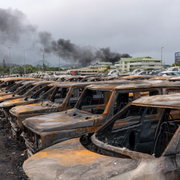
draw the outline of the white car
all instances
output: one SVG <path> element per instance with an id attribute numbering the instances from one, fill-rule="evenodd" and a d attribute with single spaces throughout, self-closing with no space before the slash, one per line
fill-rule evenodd
<path id="1" fill-rule="evenodd" d="M 157 75 L 162 76 L 180 76 L 180 73 L 176 71 L 164 71 L 162 72 L 161 72 Z"/>
<path id="2" fill-rule="evenodd" d="M 139 69 L 137 69 L 133 70 L 134 71 L 130 74 L 134 75 L 139 73 L 143 70 Z"/>
<path id="3" fill-rule="evenodd" d="M 119 74 L 119 70 L 115 69 L 114 70 L 110 70 L 108 74 L 108 76 L 118 76 Z"/>
<path id="4" fill-rule="evenodd" d="M 169 67 L 167 71 L 174 71 L 172 72 L 176 71 L 174 72 L 180 72 L 180 67 L 178 66 L 174 66 L 176 67 Z"/>

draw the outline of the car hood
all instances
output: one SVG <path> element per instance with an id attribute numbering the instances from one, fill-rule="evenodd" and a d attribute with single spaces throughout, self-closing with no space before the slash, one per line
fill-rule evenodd
<path id="1" fill-rule="evenodd" d="M 33 113 L 35 114 L 39 112 L 39 113 L 42 112 L 46 113 L 46 110 L 49 110 L 51 107 L 42 106 L 41 103 L 32 103 L 34 104 L 25 105 L 17 106 L 13 107 L 10 111 L 10 113 L 16 116 L 19 116 Z"/>
<path id="2" fill-rule="evenodd" d="M 5 96 L 14 94 L 11 92 L 7 92 L 7 94 L 4 90 L 4 92 L 0 92 L 0 96 Z"/>
<path id="3" fill-rule="evenodd" d="M 121 158 L 106 156 L 95 153 L 88 150 L 83 147 L 78 138 L 77 139 L 73 139 L 63 142 L 57 144 L 37 153 L 24 162 L 23 168 L 26 173 L 29 177 L 31 179 L 37 180 L 42 179 L 46 180 L 65 179 L 108 179 L 116 175 L 132 170 L 137 167 L 139 160 L 136 160 Z"/>
<path id="4" fill-rule="evenodd" d="M 20 105 L 27 102 L 25 99 L 26 98 L 14 98 L 16 99 L 9 100 L 3 101 L 5 102 L 0 103 L 0 108 L 9 107 L 17 105 Z"/>
<path id="5" fill-rule="evenodd" d="M 70 139 L 72 140 L 65 141 L 52 146 L 37 153 L 24 162 L 23 166 L 24 172 L 28 175 L 30 179 L 37 180 L 43 179 L 46 180 L 69 179 L 72 180 L 80 179 L 85 180 L 95 179 L 108 180 L 106 179 L 115 180 L 146 180 L 160 180 L 179 179 L 180 175 L 176 162 L 179 162 L 180 155 L 172 156 L 163 156 L 159 158 L 151 158 L 133 159 L 121 158 L 109 156 L 101 155 L 97 153 L 92 152 L 84 148 L 78 139 Z"/>
<path id="6" fill-rule="evenodd" d="M 44 115 L 28 118 L 22 122 L 26 127 L 30 129 L 34 132 L 37 133 L 44 132 L 48 132 L 56 130 L 57 131 L 63 130 L 74 129 L 80 128 L 93 126 L 95 121 L 96 115 L 92 114 L 88 114 L 82 111 L 83 112 L 77 112 L 77 110 L 75 115 L 75 113 L 70 116 L 71 115 L 67 114 L 67 111 L 63 111 L 61 112 L 53 113 L 46 115 Z"/>
<path id="7" fill-rule="evenodd" d="M 0 96 L 0 102 L 11 99 L 18 98 L 11 95 L 13 94 L 11 94 L 7 95 L 9 94 L 7 94 L 3 96 Z"/>

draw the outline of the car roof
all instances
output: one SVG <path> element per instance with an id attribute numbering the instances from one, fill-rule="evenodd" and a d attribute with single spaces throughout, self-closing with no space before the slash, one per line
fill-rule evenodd
<path id="1" fill-rule="evenodd" d="M 33 85 L 46 84 L 53 83 L 50 81 L 37 81 L 33 83 Z"/>
<path id="2" fill-rule="evenodd" d="M 98 83 L 90 85 L 87 86 L 88 89 L 97 90 L 113 90 L 113 89 L 118 91 L 119 90 L 139 90 L 143 89 L 158 88 L 163 88 L 176 89 L 180 87 L 180 82 L 173 82 L 158 80 L 138 80 L 136 81 L 129 81 L 123 82 L 125 81 L 114 83 L 115 84 L 107 83 Z"/>
<path id="3" fill-rule="evenodd" d="M 172 77 L 167 81 L 180 81 L 180 76 L 174 76 L 176 77 Z"/>
<path id="4" fill-rule="evenodd" d="M 176 93 L 176 94 L 165 95 L 161 95 L 151 96 L 142 97 L 132 102 L 133 105 L 141 106 L 145 106 L 156 107 L 165 108 L 180 109 L 180 93 Z"/>
<path id="5" fill-rule="evenodd" d="M 48 85 L 49 86 L 53 86 L 64 87 L 68 87 L 75 86 L 73 87 L 78 86 L 82 86 L 83 87 L 93 83 L 94 82 L 55 82 Z"/>
<path id="6" fill-rule="evenodd" d="M 144 89 L 151 88 L 161 88 L 176 89 L 180 87 L 180 82 L 173 82 L 158 80 L 137 80 L 139 81 L 131 82 L 127 82 L 124 84 L 119 85 L 114 89 L 119 90 L 127 89 L 132 90 Z"/>
<path id="7" fill-rule="evenodd" d="M 173 76 L 157 76 L 152 78 L 150 79 L 152 80 L 168 80 Z"/>
<path id="8" fill-rule="evenodd" d="M 18 84 L 20 82 L 24 85 L 32 83 L 36 83 L 36 81 L 32 81 L 34 80 L 30 81 L 18 81 Z"/>
<path id="9" fill-rule="evenodd" d="M 122 79 L 130 80 L 141 79 L 148 79 L 153 77 L 154 76 L 146 75 L 129 75 L 131 76 L 126 76 L 119 78 Z"/>
<path id="10" fill-rule="evenodd" d="M 113 89 L 118 85 L 116 84 L 109 84 L 107 83 L 103 84 L 99 83 L 101 84 L 96 84 L 88 85 L 87 88 L 93 90 L 101 90 L 108 91 Z"/>
<path id="11" fill-rule="evenodd" d="M 33 81 L 38 80 L 40 79 L 33 78 L 29 77 L 31 78 L 27 77 L 29 78 L 25 77 L 12 77 L 10 78 L 1 78 L 0 80 L 3 81 L 7 82 L 8 81 L 14 81 L 27 80 L 35 80 Z"/>

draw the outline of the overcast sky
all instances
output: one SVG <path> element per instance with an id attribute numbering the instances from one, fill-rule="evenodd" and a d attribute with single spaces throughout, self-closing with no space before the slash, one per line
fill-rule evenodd
<path id="1" fill-rule="evenodd" d="M 27 19 L 31 25 L 35 27 L 37 31 L 46 31 L 51 33 L 53 39 L 57 40 L 60 38 L 68 40 L 79 46 L 91 46 L 97 48 L 103 48 L 110 47 L 111 51 L 114 51 L 118 53 L 127 53 L 133 57 L 151 56 L 151 57 L 159 59 L 161 58 L 161 47 L 163 47 L 163 62 L 170 64 L 174 63 L 174 53 L 180 51 L 180 25 L 179 21 L 180 13 L 180 0 L 152 0 L 150 1 L 144 0 L 65 0 L 7 0 L 1 2 L 0 9 L 6 9 L 10 8 L 18 10 L 25 14 Z M 12 55 L 15 61 L 23 61 L 23 46 L 18 41 L 15 48 L 14 44 L 10 45 L 12 49 Z M 32 55 L 32 48 L 26 48 L 26 57 L 29 61 L 31 56 L 31 62 L 39 60 L 36 56 L 41 56 L 39 50 L 33 52 L 37 55 Z M 3 51 L 8 54 L 8 43 L 6 42 L 3 48 Z M 48 61 L 55 63 L 59 58 L 54 57 L 50 60 L 51 56 L 50 55 Z M 30 41 L 27 38 L 24 42 Z M 0 26 L 2 25 L 0 21 Z"/>

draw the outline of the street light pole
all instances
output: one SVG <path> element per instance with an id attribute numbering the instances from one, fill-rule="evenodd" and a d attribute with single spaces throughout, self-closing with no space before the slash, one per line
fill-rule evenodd
<path id="1" fill-rule="evenodd" d="M 163 58 L 162 60 L 163 56 L 162 58 L 163 53 L 162 55 L 163 51 L 163 48 L 165 47 L 161 47 L 161 72 L 162 70 L 162 64 Z"/>
<path id="2" fill-rule="evenodd" d="M 11 47 L 9 45 L 9 54 L 10 66 L 10 76 L 11 74 Z"/>
<path id="3" fill-rule="evenodd" d="M 60 55 L 59 57 L 59 73 L 60 71 Z M 60 49 L 60 45 L 58 43 L 58 45 Z"/>
<path id="4" fill-rule="evenodd" d="M 43 73 L 45 69 L 44 68 L 44 52 L 43 55 Z"/>
<path id="5" fill-rule="evenodd" d="M 59 73 L 60 71 L 60 56 L 59 58 Z"/>
<path id="6" fill-rule="evenodd" d="M 25 57 L 25 48 L 24 50 L 24 76 L 26 74 L 26 70 L 25 63 L 26 58 Z"/>

